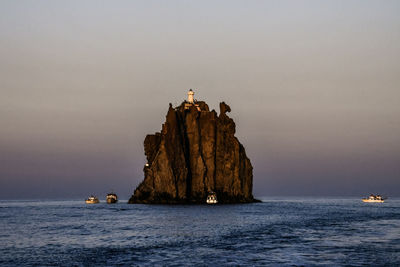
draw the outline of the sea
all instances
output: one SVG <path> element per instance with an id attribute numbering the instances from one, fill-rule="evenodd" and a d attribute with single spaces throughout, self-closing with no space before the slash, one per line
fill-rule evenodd
<path id="1" fill-rule="evenodd" d="M 83 200 L 43 201 L 0 201 L 0 266 L 400 266 L 400 199 L 389 199 L 384 203 L 363 203 L 360 198 L 270 198 L 264 197 L 261 203 L 226 205 L 162 205 L 126 204 L 126 200 L 115 204 L 106 204 L 104 200 L 99 204 L 86 205 Z"/>

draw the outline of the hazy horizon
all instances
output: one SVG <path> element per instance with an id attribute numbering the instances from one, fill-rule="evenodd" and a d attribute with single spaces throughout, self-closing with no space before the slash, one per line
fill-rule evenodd
<path id="1" fill-rule="evenodd" d="M 196 99 L 205 101 L 219 113 L 218 103 L 224 101 L 233 109 L 229 115 L 236 122 L 236 135 L 245 148 L 254 168 L 253 192 L 255 196 L 363 196 L 373 192 L 395 198 L 400 196 L 400 18 L 400 1 L 394 1 L 111 1 L 0 1 L 0 199 L 65 198 L 84 198 L 93 193 L 101 197 L 113 189 L 122 198 L 127 199 L 142 180 L 145 161 L 143 142 L 146 135 L 160 131 L 169 103 L 176 105 L 186 98 L 187 90 L 193 87 Z"/>

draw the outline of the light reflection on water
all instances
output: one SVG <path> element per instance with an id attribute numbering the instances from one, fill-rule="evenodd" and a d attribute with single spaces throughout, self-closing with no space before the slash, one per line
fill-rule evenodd
<path id="1" fill-rule="evenodd" d="M 400 199 L 391 199 L 384 203 L 362 203 L 360 199 L 263 198 L 263 203 L 236 205 L 129 205 L 124 203 L 87 205 L 82 201 L 0 201 L 0 266 L 47 265 L 127 265 L 134 264 L 147 265 L 299 265 L 388 265 L 393 266 L 400 265 Z"/>

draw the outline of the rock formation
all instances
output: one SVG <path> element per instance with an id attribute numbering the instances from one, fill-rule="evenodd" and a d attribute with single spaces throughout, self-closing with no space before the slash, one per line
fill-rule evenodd
<path id="1" fill-rule="evenodd" d="M 144 166 L 144 173 L 145 177 L 141 184 L 137 187 L 128 203 L 163 203 L 167 204 L 180 203 L 204 203 L 209 191 L 217 192 L 218 203 L 240 203 L 253 202 L 252 189 L 252 166 L 250 161 L 247 157 L 244 148 L 235 136 L 235 122 L 225 113 L 230 112 L 230 108 L 225 102 L 220 103 L 220 114 L 218 115 L 214 110 L 210 111 L 208 105 L 201 101 L 191 102 L 185 101 L 174 109 L 170 103 L 165 123 L 163 124 L 161 133 L 156 133 L 152 135 L 147 135 L 144 141 L 144 148 L 148 163 Z"/>

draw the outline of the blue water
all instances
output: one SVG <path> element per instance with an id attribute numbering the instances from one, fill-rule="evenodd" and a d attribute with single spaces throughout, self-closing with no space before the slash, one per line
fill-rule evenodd
<path id="1" fill-rule="evenodd" d="M 224 265 L 321 266 L 348 266 L 375 265 L 400 266 L 400 199 L 390 199 L 385 203 L 362 203 L 360 199 L 313 199 L 309 198 L 271 199 L 265 198 L 263 203 L 213 206 L 199 205 L 174 206 L 166 205 L 130 205 L 123 203 L 112 205 L 103 204 L 87 205 L 82 201 L 0 201 L 0 266 L 79 266 L 176 265 L 220 266 Z"/>

